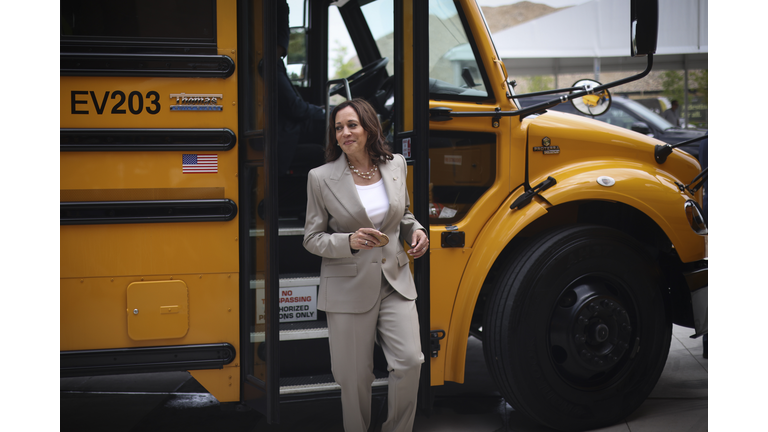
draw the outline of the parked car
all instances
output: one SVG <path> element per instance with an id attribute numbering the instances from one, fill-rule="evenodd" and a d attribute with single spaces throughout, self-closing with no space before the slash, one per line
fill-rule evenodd
<path id="1" fill-rule="evenodd" d="M 596 116 L 588 116 L 577 111 L 571 103 L 562 103 L 552 108 L 554 110 L 592 118 L 601 121 L 635 131 L 655 138 L 667 144 L 674 144 L 702 136 L 708 132 L 704 129 L 687 129 L 676 127 L 657 114 L 641 104 L 625 97 L 613 96 L 609 110 L 603 114 Z M 550 100 L 554 96 L 538 96 L 518 99 L 524 108 Z M 698 159 L 699 149 L 699 141 L 679 147 Z"/>
<path id="2" fill-rule="evenodd" d="M 671 106 L 671 101 L 666 97 L 660 96 L 658 97 L 647 98 L 639 99 L 632 99 L 635 101 L 646 107 L 655 113 L 660 115 Z"/>

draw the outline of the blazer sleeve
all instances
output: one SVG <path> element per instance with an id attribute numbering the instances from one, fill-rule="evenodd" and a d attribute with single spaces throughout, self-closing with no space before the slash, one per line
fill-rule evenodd
<path id="1" fill-rule="evenodd" d="M 349 245 L 349 237 L 352 233 L 337 233 L 329 232 L 329 216 L 322 193 L 323 183 L 316 170 L 309 171 L 307 186 L 307 205 L 303 245 L 310 253 L 327 258 L 339 258 L 352 257 L 353 253 Z"/>
<path id="2" fill-rule="evenodd" d="M 410 211 L 410 200 L 408 192 L 406 187 L 405 192 L 405 207 L 403 216 L 400 223 L 400 239 L 410 245 L 413 239 L 413 235 L 416 230 L 422 230 L 427 234 L 428 234 L 427 230 L 421 225 Z M 407 175 L 407 164 L 403 155 L 399 154 L 397 156 L 402 159 L 402 178 L 405 179 Z"/>

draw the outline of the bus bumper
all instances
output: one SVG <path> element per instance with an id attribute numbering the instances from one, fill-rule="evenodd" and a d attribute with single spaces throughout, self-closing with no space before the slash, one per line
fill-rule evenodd
<path id="1" fill-rule="evenodd" d="M 703 266 L 685 274 L 686 280 L 691 293 L 691 299 L 693 311 L 695 334 L 690 338 L 697 338 L 708 333 L 708 264 L 706 259 L 702 260 Z"/>

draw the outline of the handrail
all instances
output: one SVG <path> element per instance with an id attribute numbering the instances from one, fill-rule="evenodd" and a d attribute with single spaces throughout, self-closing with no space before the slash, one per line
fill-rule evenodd
<path id="1" fill-rule="evenodd" d="M 346 94 L 345 95 L 347 100 L 352 100 L 351 92 L 348 80 L 345 78 L 339 78 L 341 79 L 330 80 L 326 83 L 325 102 L 326 124 L 329 124 L 330 118 L 330 86 L 335 85 L 342 84 Z"/>

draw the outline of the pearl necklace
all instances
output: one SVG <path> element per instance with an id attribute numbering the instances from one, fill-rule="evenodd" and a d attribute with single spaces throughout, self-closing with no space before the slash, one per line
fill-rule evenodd
<path id="1" fill-rule="evenodd" d="M 356 168 L 348 161 L 348 163 L 350 170 L 359 176 L 365 179 L 372 179 L 372 178 L 375 174 L 377 170 L 378 169 L 376 164 L 374 164 L 372 169 L 368 172 L 360 173 L 358 169 L 354 169 Z"/>

